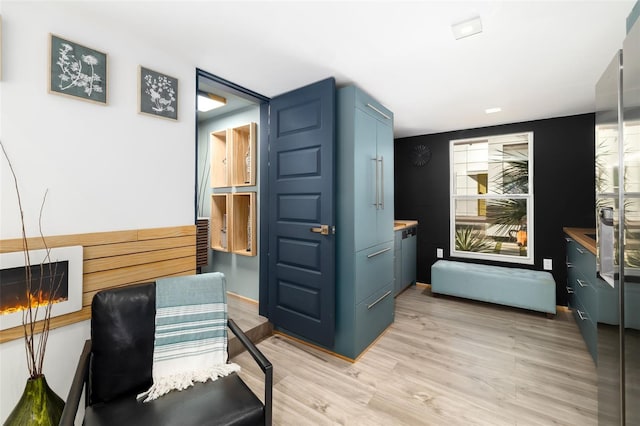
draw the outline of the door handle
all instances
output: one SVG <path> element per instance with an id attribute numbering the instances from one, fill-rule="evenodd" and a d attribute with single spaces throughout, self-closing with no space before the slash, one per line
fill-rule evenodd
<path id="1" fill-rule="evenodd" d="M 378 211 L 380 203 L 379 196 L 379 180 L 378 157 L 375 157 L 371 159 L 374 161 L 375 173 L 375 201 L 373 204 Z"/>
<path id="2" fill-rule="evenodd" d="M 367 258 L 372 258 L 384 253 L 391 250 L 391 248 L 389 247 L 384 249 L 383 249 L 374 253 L 367 255 Z"/>
<path id="3" fill-rule="evenodd" d="M 388 120 L 391 120 L 391 117 L 382 111 L 371 104 L 372 103 L 367 103 L 366 106 L 373 110 Z"/>
<path id="4" fill-rule="evenodd" d="M 383 211 L 384 209 L 384 159 L 382 155 L 379 160 L 380 164 L 380 194 L 381 192 L 380 199 L 380 206 Z"/>
<path id="5" fill-rule="evenodd" d="M 330 232 L 329 225 L 321 225 L 320 227 L 316 227 L 310 228 L 310 231 L 314 233 L 319 233 L 322 235 L 329 235 Z"/>

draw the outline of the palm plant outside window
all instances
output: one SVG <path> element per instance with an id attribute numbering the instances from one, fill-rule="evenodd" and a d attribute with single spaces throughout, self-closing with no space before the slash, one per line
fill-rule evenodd
<path id="1" fill-rule="evenodd" d="M 451 256 L 464 257 L 529 264 L 533 263 L 533 132 L 450 141 L 451 178 L 450 194 L 451 228 Z"/>

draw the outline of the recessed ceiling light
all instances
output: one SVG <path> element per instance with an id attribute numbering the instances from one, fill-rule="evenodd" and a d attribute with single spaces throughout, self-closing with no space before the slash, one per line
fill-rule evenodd
<path id="1" fill-rule="evenodd" d="M 197 105 L 198 111 L 202 112 L 206 112 L 219 107 L 226 105 L 226 100 L 224 97 L 208 93 L 200 92 L 197 98 Z"/>
<path id="2" fill-rule="evenodd" d="M 491 114 L 499 112 L 500 112 L 503 110 L 499 107 L 495 107 L 491 108 L 485 109 L 485 113 L 487 114 Z"/>
<path id="3" fill-rule="evenodd" d="M 482 25 L 480 17 L 475 17 L 468 20 L 452 25 L 452 31 L 454 36 L 456 40 L 480 33 L 482 32 Z"/>

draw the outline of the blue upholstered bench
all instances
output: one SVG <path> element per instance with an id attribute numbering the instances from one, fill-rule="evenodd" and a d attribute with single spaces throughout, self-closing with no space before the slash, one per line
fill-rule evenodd
<path id="1" fill-rule="evenodd" d="M 538 311 L 547 313 L 549 317 L 556 314 L 556 286 L 552 275 L 548 272 L 498 266 L 477 264 L 443 260 L 439 260 L 432 265 L 431 272 L 431 289 L 433 294 L 443 294 Z"/>

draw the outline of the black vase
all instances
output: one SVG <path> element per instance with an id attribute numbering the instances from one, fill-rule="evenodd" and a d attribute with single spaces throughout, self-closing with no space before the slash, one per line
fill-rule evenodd
<path id="1" fill-rule="evenodd" d="M 44 375 L 28 379 L 22 395 L 16 406 L 10 414 L 5 422 L 5 426 L 21 425 L 34 425 L 49 426 L 58 425 L 65 403 L 48 385 L 44 376 Z"/>

